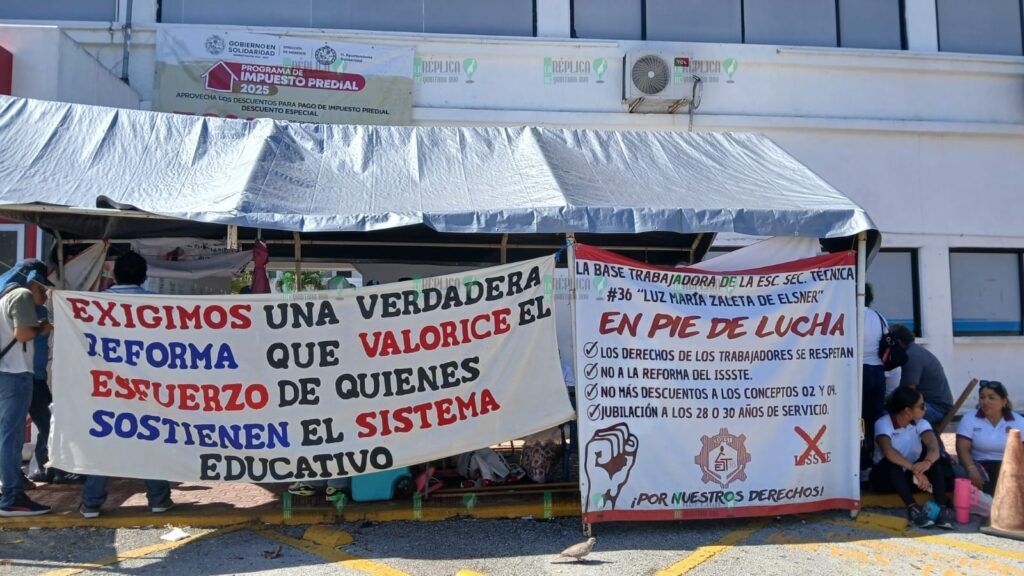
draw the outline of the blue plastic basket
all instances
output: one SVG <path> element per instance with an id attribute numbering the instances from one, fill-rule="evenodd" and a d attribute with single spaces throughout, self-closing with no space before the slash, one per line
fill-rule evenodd
<path id="1" fill-rule="evenodd" d="M 362 502 L 388 500 L 394 498 L 395 487 L 402 478 L 412 478 L 409 468 L 405 467 L 376 473 L 353 476 L 351 488 L 353 501 Z"/>

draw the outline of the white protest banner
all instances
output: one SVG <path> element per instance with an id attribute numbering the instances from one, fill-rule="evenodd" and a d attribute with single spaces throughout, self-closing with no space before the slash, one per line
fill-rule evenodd
<path id="1" fill-rule="evenodd" d="M 413 52 L 411 47 L 358 44 L 210 28 L 163 26 L 157 30 L 155 83 L 153 109 L 159 111 L 246 119 L 265 117 L 298 122 L 397 125 L 411 124 Z"/>
<path id="2" fill-rule="evenodd" d="M 858 463 L 857 345 L 854 255 L 850 252 L 819 256 L 747 271 L 719 272 L 654 267 L 588 246 L 576 245 L 577 298 L 576 331 L 581 495 L 585 522 L 714 518 L 785 514 L 859 506 Z"/>
<path id="3" fill-rule="evenodd" d="M 54 408 L 55 427 L 50 450 L 53 467 L 80 473 L 175 480 L 273 482 L 346 476 L 411 465 L 483 447 L 552 427 L 573 417 L 558 365 L 550 291 L 553 256 L 455 275 L 335 292 L 204 297 L 58 292 L 55 299 Z"/>

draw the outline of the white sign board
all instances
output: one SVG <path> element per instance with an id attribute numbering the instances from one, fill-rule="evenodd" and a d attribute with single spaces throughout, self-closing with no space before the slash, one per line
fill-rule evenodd
<path id="1" fill-rule="evenodd" d="M 576 245 L 577 298 L 576 334 L 581 496 L 585 522 L 714 518 L 786 514 L 838 508 L 853 509 L 859 507 L 856 308 L 853 254 L 848 252 L 799 260 L 755 270 L 719 272 L 654 267 L 588 246 Z"/>
<path id="2" fill-rule="evenodd" d="M 335 292 L 204 297 L 58 292 L 55 299 L 54 410 L 56 425 L 51 449 L 52 466 L 79 473 L 189 481 L 275 482 L 340 477 L 411 465 L 479 448 L 553 427 L 573 417 L 558 363 L 551 293 L 552 256 L 455 275 Z"/>

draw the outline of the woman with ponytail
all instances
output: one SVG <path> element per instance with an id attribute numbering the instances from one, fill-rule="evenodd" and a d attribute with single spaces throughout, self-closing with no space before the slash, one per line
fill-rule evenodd
<path id="1" fill-rule="evenodd" d="M 947 461 L 943 459 L 939 447 L 939 439 L 925 417 L 925 399 L 917 389 L 901 386 L 893 394 L 886 407 L 887 414 L 878 419 L 875 424 L 875 442 L 874 465 L 870 474 L 870 481 L 877 492 L 898 494 L 907 508 L 908 519 L 919 528 L 935 526 L 945 529 L 952 529 L 953 514 L 946 492 L 952 481 L 952 471 Z M 913 495 L 915 485 L 925 491 L 931 492 L 939 511 L 933 520 L 916 502 Z"/>

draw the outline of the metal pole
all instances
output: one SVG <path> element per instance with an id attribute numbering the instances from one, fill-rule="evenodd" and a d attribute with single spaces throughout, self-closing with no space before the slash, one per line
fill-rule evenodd
<path id="1" fill-rule="evenodd" d="M 302 259 L 301 246 L 302 244 L 299 232 L 293 232 L 295 267 L 295 292 L 300 292 L 302 289 L 301 275 L 302 267 Z"/>
<path id="2" fill-rule="evenodd" d="M 130 46 L 132 27 L 132 12 L 133 0 L 127 0 L 126 18 L 122 29 L 123 33 L 123 50 L 122 71 L 121 80 L 126 84 L 130 84 L 129 73 L 129 62 Z"/>
<path id="3" fill-rule="evenodd" d="M 857 285 L 856 289 L 857 307 L 857 356 L 859 360 L 857 364 L 857 384 L 855 392 L 856 402 L 856 414 L 862 414 L 863 392 L 863 380 L 864 374 L 863 365 L 864 357 L 863 334 L 865 318 L 866 270 L 866 246 L 867 232 L 860 232 L 857 238 Z M 858 479 L 860 474 L 859 456 L 858 450 L 855 468 Z M 863 439 L 864 424 L 862 420 L 860 428 L 863 441 L 873 441 L 873 439 Z M 852 510 L 850 514 L 852 518 L 857 518 L 858 510 Z M 856 489 L 859 497 L 860 482 L 856 482 Z"/>
<path id="4" fill-rule="evenodd" d="M 578 422 L 578 410 L 580 405 L 580 383 L 577 378 L 578 373 L 577 330 L 576 320 L 577 314 L 577 289 L 576 272 L 575 237 L 574 233 L 566 233 L 568 274 L 570 297 L 571 323 L 572 356 L 574 387 L 576 399 L 577 415 Z M 582 449 L 583 442 L 577 442 L 578 446 L 576 445 L 578 462 L 581 467 L 585 465 L 584 455 Z M 583 518 L 582 525 L 584 534 L 589 537 L 592 535 L 591 525 Z M 580 478 L 582 479 L 584 474 L 581 469 Z M 579 438 L 579 431 L 576 436 Z M 579 430 L 579 424 L 576 429 Z M 582 495 L 582 486 L 580 486 Z"/>
<path id="5" fill-rule="evenodd" d="M 57 242 L 58 278 L 57 288 L 64 289 L 66 286 L 64 260 L 64 242 L 59 231 L 55 230 L 54 234 Z"/>

